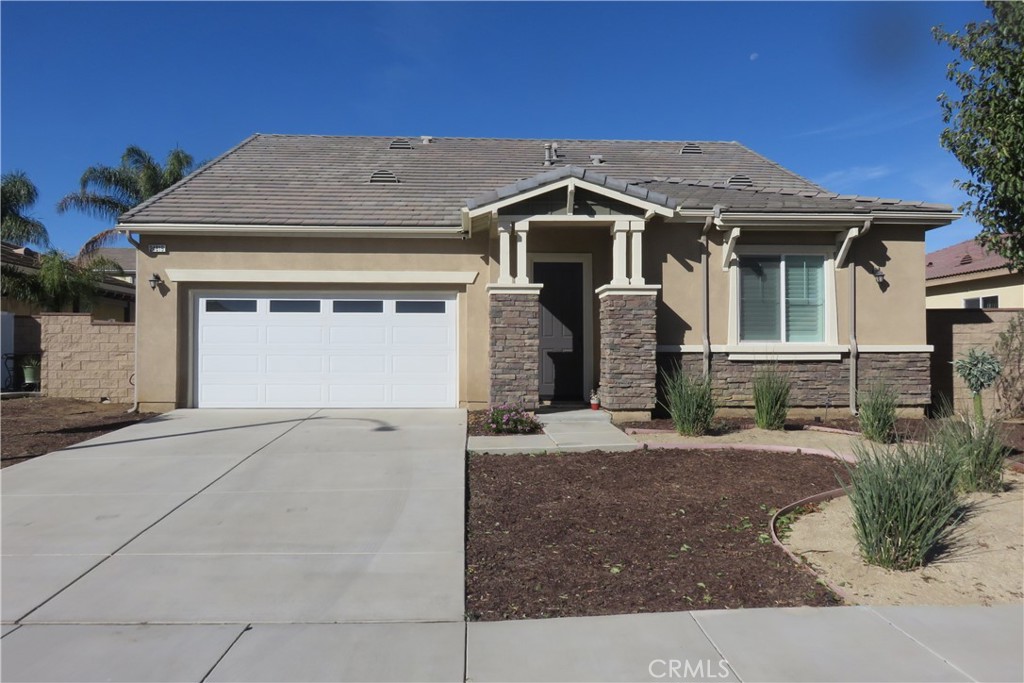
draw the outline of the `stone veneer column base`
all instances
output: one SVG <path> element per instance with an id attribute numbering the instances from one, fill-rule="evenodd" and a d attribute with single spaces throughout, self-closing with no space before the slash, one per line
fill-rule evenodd
<path id="1" fill-rule="evenodd" d="M 528 410 L 535 410 L 538 405 L 539 379 L 539 286 L 525 287 L 495 287 L 490 293 L 490 342 L 489 351 L 490 373 L 490 402 L 492 406 L 504 403 L 516 403 Z"/>
<path id="2" fill-rule="evenodd" d="M 600 397 L 602 407 L 610 411 L 642 411 L 648 413 L 655 408 L 657 371 L 656 356 L 656 294 L 649 287 L 634 294 L 623 288 L 610 292 L 600 293 Z"/>

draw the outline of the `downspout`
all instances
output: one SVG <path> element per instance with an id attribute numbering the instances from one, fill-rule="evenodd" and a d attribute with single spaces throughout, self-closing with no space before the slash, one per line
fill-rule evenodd
<path id="1" fill-rule="evenodd" d="M 856 264 L 847 253 L 847 258 L 849 262 L 848 268 L 850 275 L 849 288 L 850 292 L 849 301 L 849 334 L 850 356 L 849 385 L 849 409 L 854 416 L 858 416 L 857 398 L 858 380 L 858 367 L 859 351 L 856 333 L 857 328 L 856 321 L 857 302 L 856 295 Z M 853 239 L 861 237 L 867 233 L 872 227 L 872 219 L 868 218 L 864 223 L 863 227 Z"/>
<path id="2" fill-rule="evenodd" d="M 710 357 L 711 349 L 710 345 L 709 296 L 708 235 L 715 218 L 720 217 L 721 207 L 717 205 L 714 209 L 714 215 L 706 217 L 701 236 L 702 300 L 702 364 L 703 376 L 706 378 L 710 377 Z"/>
<path id="3" fill-rule="evenodd" d="M 135 284 L 136 288 L 136 305 L 134 345 L 134 357 L 133 359 L 136 371 L 132 373 L 135 378 L 133 384 L 134 402 L 127 414 L 139 413 L 137 367 L 138 369 L 138 349 L 139 327 L 137 322 L 138 310 L 138 259 L 138 253 L 135 258 L 137 259 Z M 138 252 L 142 249 L 140 242 L 133 237 L 130 232 L 126 230 L 124 234 L 128 242 L 134 246 Z"/>

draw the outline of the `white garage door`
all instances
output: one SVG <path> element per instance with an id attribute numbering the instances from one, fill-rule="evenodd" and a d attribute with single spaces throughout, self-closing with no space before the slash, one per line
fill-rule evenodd
<path id="1" fill-rule="evenodd" d="M 324 297 L 298 294 L 264 296 L 198 296 L 196 392 L 198 407 L 452 407 L 457 405 L 457 351 L 455 295 L 374 296 L 359 294 Z"/>

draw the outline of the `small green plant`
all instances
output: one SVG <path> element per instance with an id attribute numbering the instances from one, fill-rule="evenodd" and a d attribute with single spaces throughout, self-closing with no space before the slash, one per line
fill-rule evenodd
<path id="1" fill-rule="evenodd" d="M 784 428 L 789 406 L 790 382 L 788 375 L 779 371 L 777 367 L 773 365 L 758 370 L 753 376 L 753 392 L 755 419 L 756 426 L 761 429 L 780 430 Z"/>
<path id="2" fill-rule="evenodd" d="M 883 443 L 891 443 L 896 438 L 896 411 L 898 400 L 898 393 L 888 385 L 879 383 L 873 386 L 863 394 L 858 413 L 859 426 L 864 437 L 872 441 Z"/>
<path id="3" fill-rule="evenodd" d="M 717 407 L 713 396 L 710 378 L 697 379 L 687 376 L 678 365 L 670 372 L 662 370 L 665 399 L 662 405 L 670 414 L 674 427 L 678 433 L 693 436 L 698 436 L 708 433 Z"/>
<path id="4" fill-rule="evenodd" d="M 924 565 L 948 542 L 953 529 L 962 515 L 958 487 L 959 461 L 931 443 L 919 444 L 897 443 L 894 447 L 854 444 L 857 466 L 848 468 L 850 484 L 844 486 L 853 507 L 855 529 L 861 553 L 866 562 L 891 569 L 908 570 Z"/>
<path id="5" fill-rule="evenodd" d="M 1002 479 L 1005 459 L 1011 450 L 1002 443 L 1000 422 L 993 419 L 972 419 L 958 414 L 941 419 L 930 435 L 930 440 L 949 457 L 956 459 L 959 463 L 959 485 L 964 492 L 982 491 L 997 492 L 1002 489 Z"/>
<path id="6" fill-rule="evenodd" d="M 968 350 L 967 354 L 963 357 L 953 361 L 954 369 L 963 380 L 972 394 L 975 418 L 979 420 L 983 419 L 983 412 L 981 392 L 990 387 L 996 382 L 1002 369 L 1000 361 L 989 351 L 973 348 Z"/>
<path id="7" fill-rule="evenodd" d="M 493 407 L 489 410 L 487 423 L 491 432 L 499 434 L 529 434 L 534 433 L 541 429 L 541 425 L 538 420 L 521 406 L 517 404 L 506 403 Z"/>

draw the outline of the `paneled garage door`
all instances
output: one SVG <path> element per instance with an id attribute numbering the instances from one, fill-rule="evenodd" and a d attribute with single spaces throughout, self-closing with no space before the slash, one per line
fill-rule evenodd
<path id="1" fill-rule="evenodd" d="M 330 296 L 297 294 L 248 296 L 235 294 L 197 297 L 196 402 L 198 407 L 453 407 L 457 405 L 457 362 L 456 305 L 454 294 L 370 296 L 362 293 Z"/>

